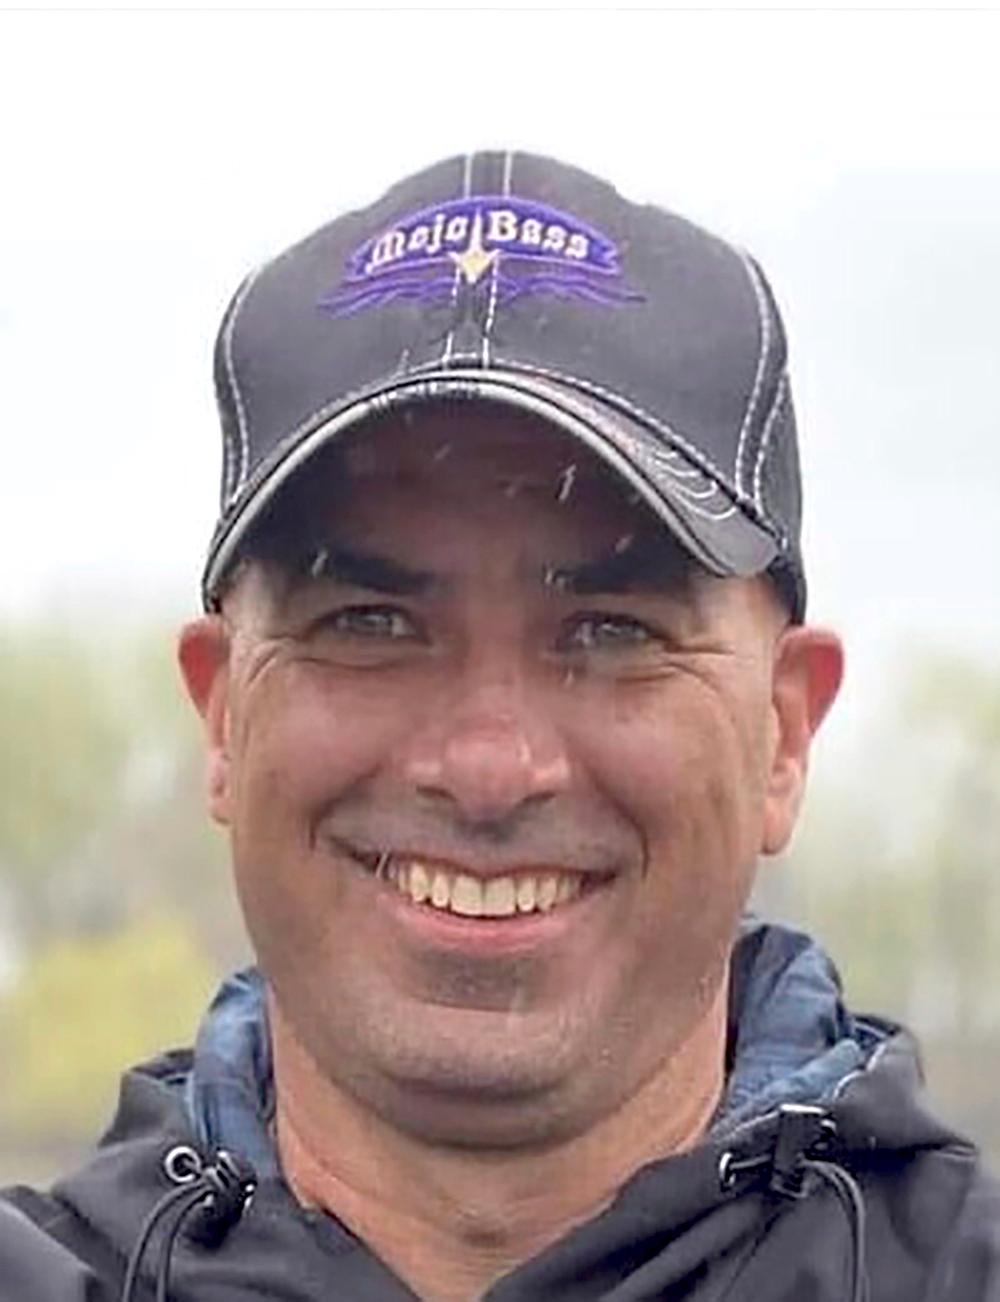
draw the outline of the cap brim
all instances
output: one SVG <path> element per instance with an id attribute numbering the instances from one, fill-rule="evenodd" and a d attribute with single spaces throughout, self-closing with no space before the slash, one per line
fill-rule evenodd
<path id="1" fill-rule="evenodd" d="M 709 470 L 679 436 L 657 432 L 617 404 L 612 394 L 603 398 L 560 381 L 520 371 L 452 368 L 394 380 L 297 433 L 260 466 L 220 523 L 211 545 L 202 584 L 205 606 L 212 608 L 245 539 L 281 489 L 317 452 L 367 420 L 405 403 L 456 398 L 501 404 L 539 416 L 576 438 L 620 474 L 701 565 L 718 576 L 749 576 L 762 573 L 782 555 L 777 541 Z"/>

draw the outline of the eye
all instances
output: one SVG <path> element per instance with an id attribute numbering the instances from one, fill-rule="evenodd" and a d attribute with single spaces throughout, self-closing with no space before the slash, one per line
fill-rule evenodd
<path id="1" fill-rule="evenodd" d="M 560 641 L 563 649 L 580 651 L 599 650 L 626 650 L 645 646 L 657 640 L 656 634 L 643 622 L 631 616 L 608 613 L 594 613 L 576 616 Z"/>
<path id="2" fill-rule="evenodd" d="M 407 611 L 399 607 L 383 605 L 358 605 L 343 608 L 333 612 L 323 618 L 322 623 L 327 629 L 353 638 L 397 640 L 420 638 L 420 632 Z"/>

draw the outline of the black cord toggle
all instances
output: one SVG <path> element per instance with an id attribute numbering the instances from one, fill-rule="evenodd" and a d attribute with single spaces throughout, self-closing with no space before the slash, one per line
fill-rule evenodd
<path id="1" fill-rule="evenodd" d="M 833 1124 L 824 1108 L 812 1105 L 785 1104 L 779 1108 L 778 1129 L 768 1186 L 769 1191 L 783 1197 L 798 1200 L 806 1195 L 806 1179 L 810 1169 L 807 1157 L 825 1148 L 832 1136 Z"/>
<path id="2" fill-rule="evenodd" d="M 215 1153 L 213 1162 L 202 1169 L 199 1180 L 206 1195 L 189 1217 L 185 1229 L 187 1237 L 203 1246 L 212 1247 L 217 1245 L 229 1230 L 241 1217 L 251 1200 L 257 1184 L 256 1173 L 250 1164 L 238 1156 L 221 1149 Z"/>
<path id="3" fill-rule="evenodd" d="M 164 1161 L 164 1172 L 176 1186 L 154 1206 L 144 1222 L 128 1262 L 120 1302 L 137 1302 L 143 1260 L 157 1232 L 162 1235 L 155 1275 L 155 1302 L 167 1302 L 173 1252 L 182 1229 L 195 1241 L 206 1247 L 216 1247 L 248 1207 L 257 1183 L 255 1170 L 246 1161 L 225 1150 L 218 1150 L 207 1164 L 194 1149 L 185 1144 L 171 1150 Z"/>

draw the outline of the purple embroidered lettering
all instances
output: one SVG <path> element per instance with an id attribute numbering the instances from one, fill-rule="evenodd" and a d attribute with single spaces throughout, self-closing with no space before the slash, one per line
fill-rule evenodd
<path id="1" fill-rule="evenodd" d="M 591 305 L 610 306 L 642 300 L 643 294 L 623 284 L 617 245 L 606 235 L 577 216 L 516 194 L 469 194 L 395 218 L 391 228 L 373 234 L 350 253 L 340 283 L 319 300 L 319 307 L 339 317 L 403 301 L 429 305 L 456 303 L 456 274 L 467 295 L 488 296 L 491 305 L 482 318 L 493 321 L 495 310 L 526 295 L 555 295 Z"/>
<path id="2" fill-rule="evenodd" d="M 487 239 L 492 242 L 501 243 L 509 243 L 516 240 L 518 236 L 518 218 L 516 213 L 508 209 L 495 209 L 488 212 L 488 220 Z"/>
<path id="3" fill-rule="evenodd" d="M 557 225 L 550 225 L 547 229 L 542 247 L 545 251 L 557 253 L 561 252 L 565 244 L 567 233 L 564 227 Z"/>
<path id="4" fill-rule="evenodd" d="M 445 222 L 445 214 L 439 211 L 434 215 L 430 241 L 426 251 L 429 256 L 433 256 L 438 253 L 442 245 L 442 239 Z"/>
<path id="5" fill-rule="evenodd" d="M 405 234 L 399 230 L 391 230 L 378 238 L 373 246 L 370 258 L 364 270 L 369 273 L 390 262 L 395 261 L 402 257 L 405 250 Z"/>
<path id="6" fill-rule="evenodd" d="M 456 215 L 449 220 L 445 228 L 444 237 L 446 243 L 461 243 L 466 239 L 469 228 L 469 217 L 464 215 Z"/>

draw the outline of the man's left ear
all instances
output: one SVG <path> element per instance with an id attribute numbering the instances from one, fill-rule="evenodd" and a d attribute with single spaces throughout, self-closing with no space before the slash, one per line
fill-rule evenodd
<path id="1" fill-rule="evenodd" d="M 761 851 L 774 855 L 786 847 L 795 826 L 804 791 L 812 739 L 837 695 L 843 675 L 844 655 L 841 641 L 833 632 L 807 626 L 791 626 L 781 634 L 775 649 L 772 689 L 772 707 L 776 733 L 765 803 Z"/>

